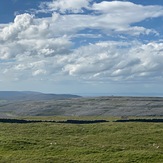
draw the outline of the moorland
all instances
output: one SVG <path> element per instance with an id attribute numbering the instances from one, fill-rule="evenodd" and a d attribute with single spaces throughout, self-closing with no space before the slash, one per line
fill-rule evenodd
<path id="1" fill-rule="evenodd" d="M 29 98 L 29 92 L 19 99 L 15 95 L 8 99 L 1 96 L 0 105 L 0 162 L 5 163 L 74 163 L 80 162 L 83 163 L 132 163 L 163 163 L 163 141 L 162 137 L 163 133 L 163 98 L 159 97 L 116 97 L 112 96 L 108 97 L 94 97 L 86 98 L 75 96 L 62 96 L 62 98 L 54 98 L 53 94 L 48 97 L 45 95 L 33 95 L 33 98 Z M 41 96 L 41 99 L 37 98 Z"/>
<path id="2" fill-rule="evenodd" d="M 30 116 L 163 116 L 163 97 L 125 97 L 119 96 L 97 97 L 82 97 L 74 95 L 63 95 L 47 94 L 32 92 L 25 92 L 21 93 L 15 92 L 9 95 L 3 96 L 0 91 L 0 117 L 5 117 Z"/>

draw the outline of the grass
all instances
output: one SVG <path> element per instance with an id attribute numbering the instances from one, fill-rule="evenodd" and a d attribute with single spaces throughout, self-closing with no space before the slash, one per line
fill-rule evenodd
<path id="1" fill-rule="evenodd" d="M 40 123 L 0 123 L 0 162 L 3 163 L 63 163 L 110 163 L 163 163 L 163 141 L 162 137 L 163 133 L 163 123 L 130 122 L 126 123 L 120 122 L 111 122 L 91 124 L 70 124 L 46 122 Z M 50 117 L 51 120 L 64 120 L 69 119 L 68 117 Z M 91 117 L 83 118 L 78 117 L 77 119 L 95 119 L 95 117 Z M 104 118 L 102 119 L 108 120 L 112 120 L 115 118 Z M 36 119 L 47 119 L 39 117 Z"/>

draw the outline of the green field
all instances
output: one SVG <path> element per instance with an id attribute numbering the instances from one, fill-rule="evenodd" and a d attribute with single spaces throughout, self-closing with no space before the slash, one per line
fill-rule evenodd
<path id="1" fill-rule="evenodd" d="M 65 123 L 45 122 L 21 123 L 4 123 L 0 122 L 0 163 L 79 163 L 142 163 L 163 163 L 163 123 L 141 122 L 113 122 L 111 118 L 102 117 L 99 119 L 104 119 L 110 121 L 103 123 L 75 124 Z M 47 117 L 48 120 L 62 120 L 71 119 L 75 117 L 63 117 L 58 118 L 54 117 Z M 92 117 L 85 118 L 77 118 L 82 119 L 93 120 L 98 118 Z M 44 119 L 39 117 L 36 119 Z"/>

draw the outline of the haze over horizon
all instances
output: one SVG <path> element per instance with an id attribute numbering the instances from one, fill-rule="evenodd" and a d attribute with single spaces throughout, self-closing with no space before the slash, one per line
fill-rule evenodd
<path id="1" fill-rule="evenodd" d="M 63 94 L 92 95 L 128 95 L 163 96 L 163 87 L 162 85 L 163 79 L 163 0 L 146 0 L 142 1 L 140 0 L 116 1 L 110 0 L 108 1 L 102 0 L 36 0 L 6 0 L 0 2 L 0 91 L 35 91 L 47 93 Z"/>

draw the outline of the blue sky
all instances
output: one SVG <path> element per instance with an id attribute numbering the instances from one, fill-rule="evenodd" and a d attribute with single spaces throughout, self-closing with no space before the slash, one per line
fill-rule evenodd
<path id="1" fill-rule="evenodd" d="M 163 88 L 162 84 L 163 80 L 163 13 L 163 0 L 134 0 L 130 1 L 76 0 L 2 0 L 0 3 L 0 90 L 26 90 L 56 93 L 68 93 L 84 95 L 133 95 L 162 96 Z"/>

